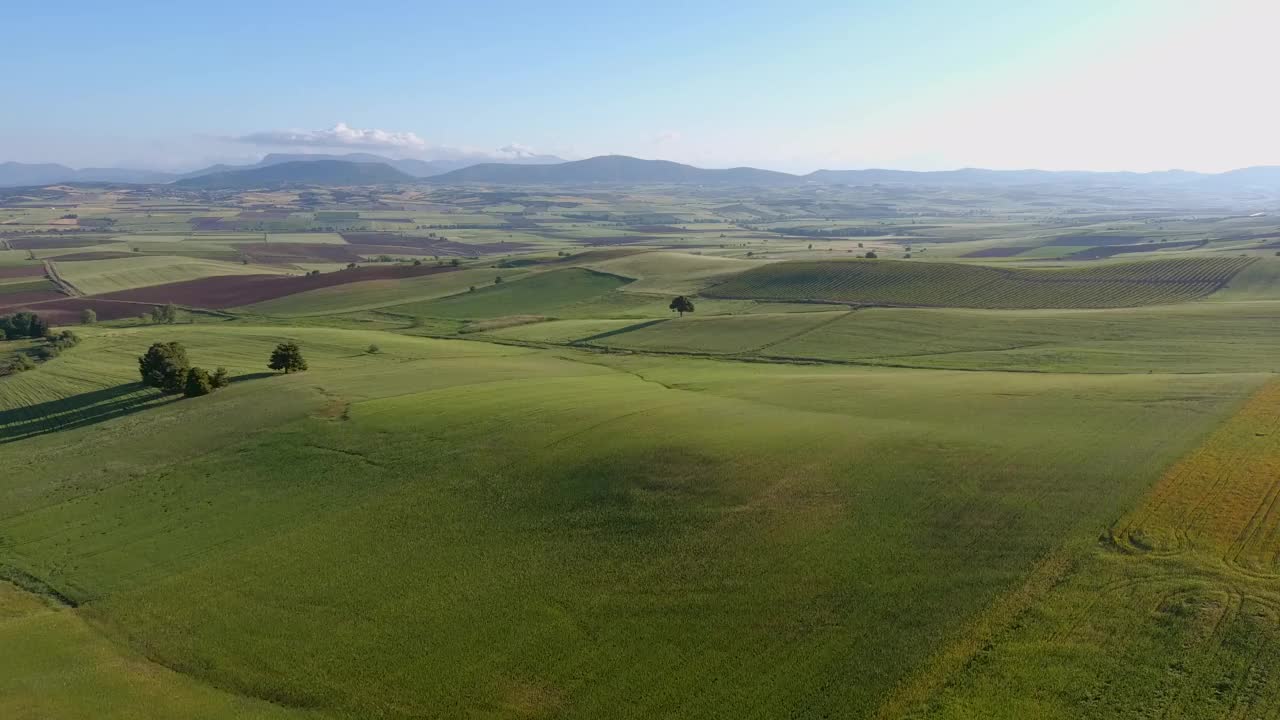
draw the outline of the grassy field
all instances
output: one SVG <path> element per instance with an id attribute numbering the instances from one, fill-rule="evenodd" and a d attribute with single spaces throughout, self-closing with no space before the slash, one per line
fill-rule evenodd
<path id="1" fill-rule="evenodd" d="M 490 284 L 475 291 L 435 300 L 391 306 L 386 309 L 391 312 L 432 317 L 463 319 L 481 319 L 512 315 L 554 315 L 563 308 L 601 297 L 626 284 L 627 280 L 612 275 L 581 269 L 570 268 L 530 276 L 493 285 L 493 279 L 504 274 L 505 270 L 496 270 L 489 279 Z"/>
<path id="2" fill-rule="evenodd" d="M 737 259 L 672 252 L 649 252 L 583 264 L 586 267 L 634 279 L 627 287 L 627 291 L 676 295 L 681 294 L 692 294 L 726 276 L 742 272 L 756 266 L 754 262 Z"/>
<path id="3" fill-rule="evenodd" d="M 91 295 L 214 276 L 281 273 L 280 269 L 259 265 L 248 266 L 238 263 L 173 256 L 142 256 L 144 257 L 66 262 L 54 262 L 59 275 L 83 294 Z"/>
<path id="4" fill-rule="evenodd" d="M 0 379 L 0 718 L 566 719 L 581 718 L 1256 718 L 1280 711 L 1280 464 L 1280 264 L 1275 217 L 1216 198 L 1204 209 L 1083 187 L 1061 194 L 883 186 L 762 189 L 748 197 L 722 188 L 461 188 L 426 185 L 383 190 L 310 188 L 218 194 L 70 186 L 0 196 L 0 300 L 53 297 L 40 257 L 84 292 L 128 289 L 219 274 L 258 272 L 254 259 L 330 271 L 358 259 L 335 245 L 355 236 L 366 256 L 421 254 L 427 267 L 385 263 L 302 282 L 265 278 L 295 294 L 250 304 L 252 283 L 217 277 L 180 297 L 217 308 L 162 325 L 106 302 L 98 324 L 74 327 L 82 342 L 29 370 Z M 152 342 L 178 340 L 200 367 L 226 366 L 234 381 L 206 398 L 169 397 L 138 383 L 137 358 Z M 282 340 L 298 341 L 311 369 L 288 376 L 267 372 L 267 355 Z M 1086 261 L 1067 256 L 1160 247 L 1181 249 Z M 673 294 L 691 295 L 697 310 L 680 318 L 668 308 Z M 0 362 L 34 343 L 0 342 Z M 75 323 L 83 299 L 73 299 L 57 320 Z"/>
<path id="5" fill-rule="evenodd" d="M 920 718 L 975 718 L 1176 717 L 1185 718 L 1269 717 L 1275 713 L 1279 696 L 1280 640 L 1276 623 L 1280 615 L 1276 497 L 1280 466 L 1280 383 L 1271 382 L 1193 452 L 1169 470 L 1138 507 L 1114 524 L 1097 543 L 1063 548 L 1056 583 L 1019 597 L 1021 623 L 1010 623 L 1005 632 L 982 638 L 981 650 L 942 687 L 941 678 L 920 677 L 921 689 L 931 679 L 938 696 L 927 703 L 914 703 Z"/>
<path id="6" fill-rule="evenodd" d="M 783 343 L 796 336 L 811 332 L 821 332 L 821 328 L 844 317 L 848 311 L 786 314 L 755 314 L 718 317 L 673 319 L 599 340 L 598 344 L 625 349 L 720 354 L 730 354 L 762 352 L 775 345 Z"/>
<path id="7" fill-rule="evenodd" d="M 908 263 L 897 261 L 795 262 L 769 265 L 740 274 L 707 290 L 712 297 L 790 300 L 817 300 L 869 304 L 990 308 L 1105 308 L 1174 303 L 1201 298 L 1217 290 L 1251 262 L 1249 258 L 1205 257 L 1096 265 L 1054 270 L 1007 269 L 949 263 Z"/>
<path id="8" fill-rule="evenodd" d="M 0 446 L 10 473 L 0 484 L 0 563 L 36 577 L 80 607 L 73 612 L 132 652 L 235 693 L 336 717 L 445 715 L 643 717 L 674 712 L 704 717 L 775 716 L 791 707 L 818 713 L 865 713 L 996 596 L 1013 586 L 1065 536 L 1094 533 L 1261 380 L 1258 376 L 1019 376 L 896 370 L 737 365 L 670 358 L 614 358 L 326 329 L 296 329 L 313 369 L 298 376 L 248 378 L 207 399 L 178 402 Z M 182 338 L 197 362 L 228 365 L 237 376 L 257 371 L 280 329 L 217 325 L 94 331 L 80 348 L 25 376 L 31 397 L 76 406 L 67 376 L 132 372 L 132 358 L 153 338 Z M 375 336 L 383 353 L 362 352 Z"/>
<path id="9" fill-rule="evenodd" d="M 507 281 L 516 280 L 527 272 L 521 269 L 504 269 L 500 271 L 487 269 L 466 269 L 444 274 L 414 278 L 368 281 L 309 291 L 239 308 L 247 312 L 288 317 L 317 316 L 361 311 L 434 299 L 465 292 L 471 287 L 491 284 L 499 273 Z"/>

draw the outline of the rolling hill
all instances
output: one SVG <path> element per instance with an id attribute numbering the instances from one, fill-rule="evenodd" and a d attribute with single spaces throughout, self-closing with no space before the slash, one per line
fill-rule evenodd
<path id="1" fill-rule="evenodd" d="M 202 189 L 240 189 L 295 184 L 340 186 L 393 184 L 415 182 L 414 177 L 382 163 L 362 163 L 332 160 L 286 162 L 255 169 L 227 171 L 176 181 L 177 186 Z"/>

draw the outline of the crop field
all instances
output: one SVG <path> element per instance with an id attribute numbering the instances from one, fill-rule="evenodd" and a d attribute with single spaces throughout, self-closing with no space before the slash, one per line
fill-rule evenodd
<path id="1" fill-rule="evenodd" d="M 1171 467 L 1135 510 L 1114 524 L 1096 545 L 1063 549 L 1072 562 L 1054 587 L 1020 598 L 1026 620 L 987 640 L 980 659 L 954 674 L 923 717 L 973 718 L 972 708 L 983 707 L 987 718 L 1078 718 L 1082 709 L 1097 717 L 1272 717 L 1280 707 L 1280 634 L 1276 633 L 1280 610 L 1280 534 L 1275 502 L 1280 490 L 1280 384 L 1272 381 L 1197 448 Z M 1038 667 L 1037 658 L 1054 657 L 1052 668 Z"/>
<path id="2" fill-rule="evenodd" d="M 1267 719 L 1280 713 L 1280 264 L 1275 214 L 1257 198 L 1192 207 L 1085 187 L 1059 193 L 889 186 L 717 187 L 448 187 L 446 185 L 193 192 L 164 187 L 64 186 L 0 192 L 0 316 L 26 306 L 79 339 L 52 354 L 49 339 L 2 340 L 0 348 L 0 718 L 92 720 L 722 718 L 1099 718 Z M 194 365 L 227 368 L 231 383 L 204 397 L 182 398 L 140 384 L 137 359 L 153 342 L 181 342 Z M 282 341 L 296 341 L 310 368 L 289 375 L 267 371 L 268 354 Z M 64 296 L 45 275 L 46 262 L 83 296 Z M 150 312 L 167 301 L 184 307 L 172 324 Z M 696 305 L 682 317 L 669 309 L 676 294 Z"/>
<path id="3" fill-rule="evenodd" d="M 181 338 L 193 356 L 249 377 L 205 401 L 174 402 L 0 445 L 0 457 L 19 471 L 1 481 L 3 564 L 42 581 L 78 607 L 66 609 L 133 653 L 229 692 L 336 717 L 543 712 L 568 717 L 649 717 L 668 706 L 672 687 L 716 688 L 683 695 L 682 707 L 697 716 L 769 716 L 801 702 L 820 712 L 869 711 L 930 655 L 934 637 L 950 637 L 1003 590 L 1011 589 L 1062 536 L 1102 523 L 1259 383 L 1255 376 L 1011 376 L 877 369 L 760 367 L 681 359 L 561 357 L 527 349 L 326 329 L 288 331 L 311 352 L 312 371 L 292 377 L 252 377 L 280 330 L 247 326 L 181 326 L 93 331 L 85 346 L 22 378 L 35 385 L 56 369 L 44 398 L 75 406 L 83 393 L 66 394 L 72 370 L 124 379 L 135 355 L 154 338 Z M 24 668 L 7 681 L 25 688 L 39 676 Z M 754 691 L 761 677 L 777 678 L 767 695 Z M 384 344 L 379 356 L 361 352 L 371 340 Z M 907 614 L 913 630 L 885 623 Z M 871 581 L 891 571 L 895 584 Z"/>
<path id="4" fill-rule="evenodd" d="M 641 323 L 631 319 L 600 319 L 596 320 L 554 320 L 489 331 L 486 335 L 502 339 L 541 343 L 566 344 L 623 331 Z"/>
<path id="5" fill-rule="evenodd" d="M 794 337 L 820 329 L 844 317 L 848 311 L 786 314 L 752 314 L 702 318 L 673 319 L 599 340 L 598 344 L 625 349 L 722 354 L 761 353 Z"/>
<path id="6" fill-rule="evenodd" d="M 194 280 L 209 277 L 245 275 L 245 268 L 242 264 L 180 257 L 149 256 L 145 257 L 68 262 L 60 261 L 53 262 L 59 275 L 83 294 L 97 295 L 135 288 Z M 255 267 L 253 273 L 258 274 L 274 272 L 271 268 Z"/>
<path id="7" fill-rule="evenodd" d="M 586 263 L 582 266 L 625 277 L 632 278 L 636 281 L 628 285 L 627 291 L 670 294 L 692 294 L 721 278 L 741 272 L 756 266 L 750 261 L 673 252 L 650 252 Z"/>
<path id="8" fill-rule="evenodd" d="M 851 303 L 918 306 L 994 308 L 1108 308 L 1174 303 L 1202 298 L 1219 289 L 1253 261 L 1248 258 L 1212 257 L 1101 265 L 1059 270 L 1008 269 L 943 263 L 905 263 L 894 261 L 795 262 L 764 266 L 739 275 L 705 292 L 712 297 L 792 300 L 816 300 Z"/>
<path id="9" fill-rule="evenodd" d="M 509 282 L 493 284 L 493 279 L 502 276 L 503 270 L 496 270 L 488 285 L 475 291 L 425 302 L 391 306 L 388 311 L 405 314 L 458 319 L 483 319 L 516 314 L 554 316 L 557 310 L 610 293 L 629 282 L 620 277 L 582 269 L 570 268 L 551 272 L 535 274 Z"/>

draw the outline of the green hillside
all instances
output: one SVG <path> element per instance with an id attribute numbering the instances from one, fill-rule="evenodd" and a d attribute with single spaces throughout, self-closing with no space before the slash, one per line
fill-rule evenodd
<path id="1" fill-rule="evenodd" d="M 808 300 L 887 305 L 990 308 L 1096 308 L 1125 307 L 1182 302 L 1201 298 L 1223 287 L 1237 273 L 1249 265 L 1254 259 L 1219 256 L 1080 266 L 1048 270 L 882 260 L 779 263 L 756 268 L 710 288 L 704 293 L 713 297 L 782 300 Z"/>
<path id="2" fill-rule="evenodd" d="M 181 338 L 204 363 L 226 365 L 244 379 L 210 397 L 178 402 L 0 446 L 7 472 L 0 482 L 0 562 L 79 606 L 74 612 L 147 664 L 100 667 L 84 682 L 115 703 L 140 703 L 147 695 L 130 678 L 155 662 L 225 692 L 274 703 L 259 710 L 221 697 L 229 715 L 265 717 L 281 708 L 335 718 L 449 716 L 650 717 L 668 712 L 677 688 L 682 715 L 776 714 L 805 703 L 819 713 L 868 713 L 972 616 L 1023 577 L 1062 538 L 1092 534 L 1261 381 L 1259 376 L 1049 376 L 741 365 L 683 359 L 615 358 L 327 329 L 287 330 L 308 352 L 312 370 L 293 376 L 253 377 L 281 329 L 245 325 L 95 331 L 74 351 L 27 375 L 29 405 L 41 398 L 74 407 L 65 378 L 91 374 L 113 389 L 132 372 L 132 357 L 154 339 Z M 33 688 L 39 668 L 19 668 L 10 687 Z M 54 629 L 41 642 L 69 642 L 74 628 Z M 362 352 L 375 336 L 382 352 Z"/>

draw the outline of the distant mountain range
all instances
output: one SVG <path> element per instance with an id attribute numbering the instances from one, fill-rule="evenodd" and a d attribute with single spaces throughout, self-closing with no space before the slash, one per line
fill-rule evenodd
<path id="1" fill-rule="evenodd" d="M 415 178 L 433 176 L 476 164 L 483 155 L 460 156 L 455 158 L 430 160 L 408 159 L 397 159 L 366 153 L 332 154 L 304 153 L 270 153 L 256 163 L 245 165 L 218 164 L 184 173 L 122 168 L 95 168 L 75 169 L 59 164 L 29 164 L 13 162 L 0 163 L 0 187 L 99 182 L 112 183 L 161 184 L 219 173 L 253 169 L 294 162 L 337 161 L 359 163 L 382 163 Z M 533 164 L 564 163 L 563 159 L 555 156 L 529 153 L 520 153 L 509 164 Z"/>
<path id="2" fill-rule="evenodd" d="M 457 167 L 466 160 L 440 160 L 392 159 L 370 154 L 359 153 L 339 155 L 307 154 L 270 154 L 251 166 L 217 165 L 182 174 L 111 168 L 89 168 L 77 170 L 56 164 L 0 163 L 0 187 L 82 182 L 169 184 L 194 188 L 242 188 L 289 184 L 334 185 L 431 183 L 435 184 L 552 185 L 619 184 L 685 184 L 735 186 L 862 185 L 887 184 L 950 187 L 973 186 L 1020 186 L 1050 184 L 1176 188 L 1198 191 L 1247 191 L 1280 192 L 1280 166 L 1258 166 L 1214 174 L 1176 170 L 1146 173 L 1069 171 L 960 169 L 948 171 L 856 170 L 822 170 L 800 175 L 748 167 L 706 169 L 674 162 L 613 155 L 568 162 L 545 155 L 525 155 L 516 162 L 488 162 Z"/>
<path id="3" fill-rule="evenodd" d="M 709 184 L 762 186 L 804 183 L 803 177 L 780 172 L 746 167 L 726 169 L 705 169 L 668 161 L 639 159 L 618 154 L 547 165 L 517 165 L 501 163 L 485 163 L 429 177 L 429 182 L 445 184 L 472 183 L 507 184 L 584 184 L 605 183 L 628 184 Z"/>
<path id="4" fill-rule="evenodd" d="M 336 160 L 307 160 L 286 162 L 254 168 L 216 172 L 177 180 L 173 185 L 199 189 L 246 189 L 298 184 L 336 186 L 403 184 L 414 182 L 418 179 L 385 163 L 371 162 L 355 162 Z"/>

